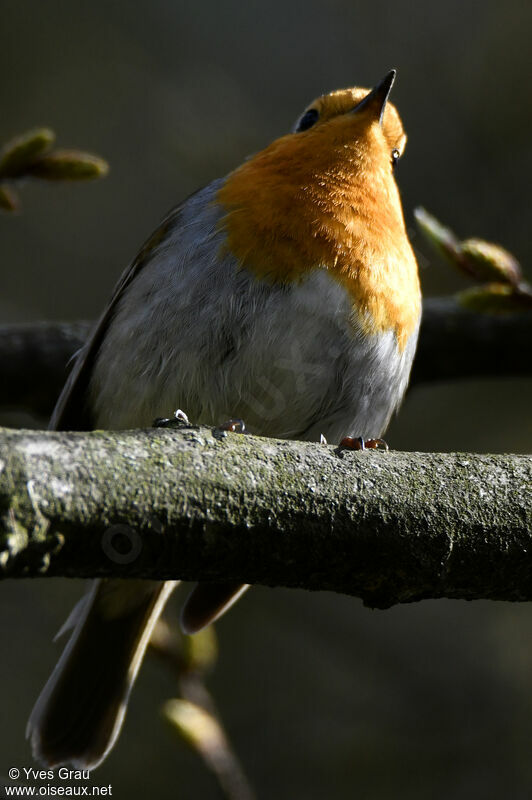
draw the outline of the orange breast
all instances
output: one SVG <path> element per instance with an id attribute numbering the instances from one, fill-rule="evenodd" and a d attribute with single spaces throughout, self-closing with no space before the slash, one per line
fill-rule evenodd
<path id="1" fill-rule="evenodd" d="M 394 330 L 401 350 L 418 324 L 420 312 L 420 293 L 417 264 L 406 234 L 398 190 L 389 169 L 372 169 L 372 160 L 357 146 L 332 139 L 328 130 L 328 139 L 310 151 L 305 136 L 289 136 L 279 139 L 228 176 L 216 198 L 227 211 L 222 221 L 226 234 L 226 246 L 242 266 L 263 279 L 279 282 L 300 281 L 311 269 L 325 269 L 346 287 L 353 300 L 353 312 L 368 334 Z"/>

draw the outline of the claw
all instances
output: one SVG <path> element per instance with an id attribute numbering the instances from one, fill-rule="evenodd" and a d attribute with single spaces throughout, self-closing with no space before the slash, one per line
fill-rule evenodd
<path id="1" fill-rule="evenodd" d="M 156 418 L 152 424 L 153 427 L 164 428 L 184 428 L 188 427 L 193 428 L 198 427 L 191 424 L 186 413 L 180 409 L 177 409 L 171 418 Z"/>
<path id="2" fill-rule="evenodd" d="M 377 438 L 364 439 L 363 437 L 348 437 L 343 438 L 340 443 L 340 447 L 343 448 L 355 450 L 359 450 L 374 449 L 388 451 L 389 449 L 388 445 L 383 439 Z"/>
<path id="3" fill-rule="evenodd" d="M 363 437 L 351 437 L 347 436 L 342 439 L 340 443 L 340 447 L 343 448 L 355 450 L 365 450 L 365 443 Z"/>
<path id="4" fill-rule="evenodd" d="M 374 439 L 370 439 L 366 440 L 365 444 L 367 449 L 375 449 L 379 450 L 388 451 L 389 447 L 386 441 L 381 438 L 376 438 Z"/>
<path id="5" fill-rule="evenodd" d="M 242 434 L 246 434 L 246 428 L 244 420 L 239 418 L 233 418 L 235 419 L 230 419 L 218 426 L 217 426 L 219 430 L 226 431 L 234 432 Z"/>
<path id="6" fill-rule="evenodd" d="M 175 418 L 163 418 L 157 417 L 152 423 L 152 427 L 161 428 L 166 427 L 170 427 L 171 425 L 175 425 Z"/>

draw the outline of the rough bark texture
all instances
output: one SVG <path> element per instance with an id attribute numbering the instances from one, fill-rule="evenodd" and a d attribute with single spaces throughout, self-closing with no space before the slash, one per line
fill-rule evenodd
<path id="1" fill-rule="evenodd" d="M 492 314 L 480 314 L 465 310 L 452 298 L 434 298 L 425 300 L 421 332 L 411 380 L 411 384 L 484 376 L 532 376 L 532 352 L 523 345 L 532 339 L 532 313 Z M 0 407 L 23 409 L 45 418 L 49 416 L 68 374 L 68 362 L 85 341 L 91 328 L 90 322 L 64 323 L 55 322 L 0 326 Z"/>
<path id="2" fill-rule="evenodd" d="M 0 573 L 4 576 L 115 576 L 220 580 L 332 590 L 362 597 L 368 605 L 379 607 L 431 597 L 532 600 L 532 458 L 525 456 L 493 456 L 339 451 L 331 446 L 260 438 L 194 428 L 124 432 L 61 433 L 0 430 Z"/>

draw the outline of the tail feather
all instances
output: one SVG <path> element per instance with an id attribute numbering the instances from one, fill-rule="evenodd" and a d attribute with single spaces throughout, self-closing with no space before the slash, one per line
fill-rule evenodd
<path id="1" fill-rule="evenodd" d="M 184 605 L 181 614 L 181 627 L 186 634 L 194 634 L 215 621 L 227 611 L 241 596 L 249 588 L 249 584 L 227 583 L 210 583 L 202 582 L 196 584 Z"/>
<path id="2" fill-rule="evenodd" d="M 124 718 L 128 698 L 154 626 L 176 582 L 126 581 L 94 581 L 90 592 L 78 605 L 65 625 L 75 627 L 59 661 L 36 703 L 27 725 L 27 736 L 31 740 L 34 757 L 48 766 L 70 764 L 81 769 L 94 768 L 104 759 L 116 740 Z"/>

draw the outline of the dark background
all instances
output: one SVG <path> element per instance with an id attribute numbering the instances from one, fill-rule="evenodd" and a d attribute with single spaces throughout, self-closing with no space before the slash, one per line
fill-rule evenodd
<path id="1" fill-rule="evenodd" d="M 425 295 L 451 293 L 467 284 L 431 255 L 415 233 L 412 210 L 421 203 L 464 236 L 477 235 L 503 243 L 526 265 L 532 260 L 530 235 L 532 6 L 522 2 L 359 2 L 336 0 L 304 2 L 134 2 L 93 0 L 89 3 L 3 0 L 0 5 L 0 141 L 41 123 L 55 128 L 61 145 L 89 149 L 107 158 L 112 168 L 107 180 L 84 186 L 28 185 L 23 191 L 23 214 L 1 217 L 1 321 L 94 318 L 105 303 L 117 277 L 164 213 L 197 187 L 226 172 L 286 130 L 315 94 L 348 85 L 376 83 L 392 66 L 399 70 L 393 97 L 401 112 L 410 140 L 397 174 L 414 243 L 420 250 Z M 435 601 L 380 612 L 364 609 L 358 600 L 340 596 L 255 588 L 219 625 L 220 661 L 210 681 L 232 739 L 261 800 L 376 798 L 532 798 L 532 611 L 529 605 Z M 411 393 L 386 438 L 395 449 L 530 453 L 532 440 L 530 380 L 482 381 L 420 387 Z M 61 648 L 50 641 L 82 589 L 76 581 L 9 581 L 0 587 L 1 684 L 0 773 L 32 764 L 23 731 L 29 711 Z M 113 797 L 216 798 L 216 790 L 195 756 L 174 739 L 157 714 L 161 702 L 176 693 L 172 678 L 161 665 L 148 659 L 138 681 L 122 737 L 107 763 L 94 775 L 93 784 L 113 784 Z M 1 418 L 9 424 L 26 420 L 12 415 Z"/>

